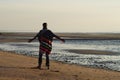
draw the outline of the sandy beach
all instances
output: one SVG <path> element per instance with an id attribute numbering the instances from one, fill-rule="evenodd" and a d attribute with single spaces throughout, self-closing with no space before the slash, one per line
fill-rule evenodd
<path id="1" fill-rule="evenodd" d="M 97 69 L 85 67 L 71 64 L 67 64 L 60 62 L 55 61 L 51 61 L 51 63 L 50 70 L 47 70 L 44 64 L 45 64 L 45 60 L 43 60 L 42 70 L 40 70 L 36 68 L 37 64 L 37 58 L 30 57 L 16 54 L 15 53 L 7 52 L 0 51 L 0 80 L 120 80 L 120 72 L 110 71 L 109 70 Z"/>
<path id="2" fill-rule="evenodd" d="M 55 61 L 51 61 L 50 64 L 50 70 L 47 70 L 45 66 L 45 60 L 43 60 L 42 70 L 40 70 L 36 68 L 38 60 L 37 58 L 27 56 L 23 55 L 19 55 L 11 52 L 1 51 L 0 52 L 0 80 L 120 80 L 120 72 L 113 71 L 109 70 L 94 68 L 88 67 L 72 64 L 68 64 L 61 62 Z M 17 33 L 18 34 L 12 33 L 1 33 L 0 36 L 0 41 L 1 43 L 6 42 L 19 42 L 23 41 L 27 42 L 29 38 L 33 36 L 35 34 Z M 109 52 L 99 51 L 81 50 L 68 50 L 66 51 L 74 52 L 78 53 L 78 54 L 82 52 L 82 53 L 87 54 L 91 52 L 94 54 L 113 54 Z M 96 34 L 81 34 L 82 38 L 81 36 L 80 38 L 89 39 L 89 36 L 91 39 L 91 36 L 95 37 L 94 39 L 97 39 L 96 36 L 98 36 L 99 34 L 95 35 Z M 71 37 L 70 34 L 59 34 L 60 36 L 65 37 Z M 115 34 L 107 34 L 108 38 L 108 39 Z M 77 35 L 79 36 L 73 35 L 72 38 L 76 37 L 79 38 L 80 34 Z M 100 39 L 104 39 L 102 37 L 106 36 L 107 35 L 102 36 L 100 33 L 100 38 Z M 114 37 L 117 38 L 117 37 L 118 36 Z M 22 37 L 24 36 L 25 38 Z M 111 36 L 108 36 L 109 35 Z"/>

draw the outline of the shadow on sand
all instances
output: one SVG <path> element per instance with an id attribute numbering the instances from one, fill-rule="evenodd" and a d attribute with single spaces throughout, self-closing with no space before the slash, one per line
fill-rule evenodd
<path id="1" fill-rule="evenodd" d="M 17 69 L 34 69 L 43 70 L 47 70 L 49 69 L 43 68 L 39 69 L 38 67 L 21 67 L 15 66 L 17 67 L 5 66 L 0 66 L 0 69 L 11 69 L 9 68 L 14 69 L 14 68 Z M 50 70 L 48 71 L 55 72 L 59 72 L 61 71 L 57 70 L 52 69 L 54 70 Z"/>
<path id="2" fill-rule="evenodd" d="M 14 66 L 16 67 L 6 66 L 0 66 L 0 68 L 11 68 L 24 69 L 40 69 L 37 67 L 22 67 Z"/>

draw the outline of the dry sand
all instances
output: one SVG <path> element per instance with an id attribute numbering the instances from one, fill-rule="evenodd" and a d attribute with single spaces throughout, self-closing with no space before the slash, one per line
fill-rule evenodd
<path id="1" fill-rule="evenodd" d="M 40 70 L 34 67 L 38 66 L 37 65 L 37 58 L 30 57 L 16 54 L 13 53 L 0 51 L 0 80 L 120 80 L 120 72 L 111 71 L 107 70 L 99 69 L 89 68 L 81 66 L 75 65 L 67 64 L 60 62 L 55 61 L 51 61 L 51 65 L 50 70 L 47 70 L 44 64 L 45 64 L 45 60 L 43 60 L 43 64 L 42 68 L 44 69 Z"/>

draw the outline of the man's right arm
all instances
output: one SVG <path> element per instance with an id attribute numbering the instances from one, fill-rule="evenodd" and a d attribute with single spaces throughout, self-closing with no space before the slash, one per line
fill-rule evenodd
<path id="1" fill-rule="evenodd" d="M 35 38 L 36 39 L 37 36 L 38 38 L 39 33 L 31 39 L 28 40 L 28 42 L 32 42 Z"/>

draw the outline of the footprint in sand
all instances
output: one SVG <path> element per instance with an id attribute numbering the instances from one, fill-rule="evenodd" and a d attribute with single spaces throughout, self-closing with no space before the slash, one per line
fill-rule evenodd
<path id="1" fill-rule="evenodd" d="M 58 70 L 49 70 L 52 72 L 61 72 Z"/>

